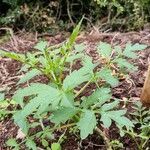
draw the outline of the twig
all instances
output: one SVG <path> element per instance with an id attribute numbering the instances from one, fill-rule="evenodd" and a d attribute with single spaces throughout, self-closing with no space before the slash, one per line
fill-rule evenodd
<path id="1" fill-rule="evenodd" d="M 71 16 L 70 11 L 70 7 L 69 9 L 70 5 L 68 0 L 66 1 L 67 3 L 67 13 L 72 25 L 74 26 L 75 24 Z"/>
<path id="2" fill-rule="evenodd" d="M 75 98 L 79 96 L 86 88 L 91 82 L 91 80 L 89 80 L 80 90 L 76 93 Z"/>
<path id="3" fill-rule="evenodd" d="M 97 126 L 95 129 L 95 130 L 98 134 L 99 132 L 99 134 L 104 140 L 107 147 L 107 150 L 112 150 L 112 148 L 109 140 L 105 134 L 105 133 L 101 131 Z"/>

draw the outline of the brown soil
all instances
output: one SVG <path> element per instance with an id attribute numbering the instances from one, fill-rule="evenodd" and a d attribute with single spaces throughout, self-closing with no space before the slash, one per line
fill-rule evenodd
<path id="1" fill-rule="evenodd" d="M 145 73 L 147 70 L 150 58 L 150 32 L 144 31 L 139 32 L 121 33 L 98 33 L 95 31 L 91 33 L 92 34 L 87 33 L 78 37 L 77 42 L 81 42 L 85 43 L 87 47 L 85 52 L 89 55 L 92 56 L 94 61 L 96 61 L 98 57 L 96 51 L 96 44 L 101 41 L 105 41 L 111 43 L 112 45 L 119 44 L 123 46 L 130 41 L 133 43 L 143 43 L 149 46 L 146 50 L 139 53 L 139 59 L 133 62 L 138 66 L 138 71 L 131 74 L 129 74 L 129 78 L 120 82 L 119 86 L 113 88 L 113 95 L 114 97 L 123 99 L 128 98 L 131 100 L 135 101 L 139 100 L 145 77 Z M 20 70 L 21 64 L 13 60 L 6 58 L 0 58 L 0 91 L 5 91 L 8 98 L 10 98 L 18 87 L 17 88 L 16 84 L 19 79 L 23 75 L 22 73 L 18 74 L 16 73 Z M 96 133 L 86 138 L 88 139 L 81 141 L 77 136 L 68 134 L 68 138 L 62 143 L 63 150 L 92 150 L 104 150 L 106 149 L 104 145 L 103 140 L 99 138 L 99 137 Z M 0 45 L 0 49 L 3 49 L 7 51 L 12 51 L 20 53 L 25 53 L 32 50 L 33 47 L 37 41 L 37 36 L 33 34 L 28 34 L 20 33 L 22 34 L 15 35 L 6 43 Z M 16 137 L 18 129 L 10 118 L 9 115 L 5 120 L 0 122 L 0 150 L 6 150 L 5 143 L 8 139 L 12 137 Z M 45 38 L 49 43 L 50 45 L 57 44 L 61 42 L 65 39 L 63 35 L 60 34 L 53 37 L 46 36 Z M 119 137 L 116 129 L 112 127 L 111 131 L 108 131 L 108 136 L 109 134 L 110 139 L 116 139 Z M 125 143 L 126 150 L 137 150 L 134 148 L 132 148 L 132 140 L 125 139 L 124 143 Z M 47 82 L 46 78 L 42 76 L 35 79 L 34 82 Z M 89 94 L 89 93 L 94 87 L 94 85 L 90 85 L 87 89 L 85 95 Z M 119 139 L 122 140 L 124 139 Z"/>

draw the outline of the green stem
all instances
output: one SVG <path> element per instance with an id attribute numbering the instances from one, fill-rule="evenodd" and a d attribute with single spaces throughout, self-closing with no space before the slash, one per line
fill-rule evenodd
<path id="1" fill-rule="evenodd" d="M 86 88 L 91 82 L 91 80 L 89 80 L 80 90 L 76 93 L 75 98 L 79 96 Z"/>
<path id="2" fill-rule="evenodd" d="M 74 126 L 76 123 L 69 123 L 71 124 L 64 125 L 60 127 L 54 128 L 54 130 L 59 130 L 70 127 Z"/>
<path id="3" fill-rule="evenodd" d="M 66 128 L 65 130 L 61 136 L 59 138 L 58 143 L 61 143 L 64 136 L 67 130 Z"/>

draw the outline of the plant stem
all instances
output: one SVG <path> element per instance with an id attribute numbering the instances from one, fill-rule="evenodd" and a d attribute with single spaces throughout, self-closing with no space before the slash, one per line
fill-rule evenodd
<path id="1" fill-rule="evenodd" d="M 131 132 L 123 130 L 125 133 L 129 134 L 136 144 L 138 148 L 138 150 L 141 150 L 141 148 L 136 139 L 137 136 L 139 136 Z"/>
<path id="2" fill-rule="evenodd" d="M 45 128 L 43 124 L 42 119 L 39 119 L 40 124 L 43 131 L 44 131 Z"/>
<path id="3" fill-rule="evenodd" d="M 91 80 L 89 80 L 80 90 L 76 93 L 75 98 L 79 96 L 86 88 L 91 82 Z"/>
<path id="4" fill-rule="evenodd" d="M 63 133 L 59 138 L 58 143 L 61 143 L 65 134 L 67 130 L 66 128 L 65 131 Z"/>
<path id="5" fill-rule="evenodd" d="M 64 125 L 60 127 L 54 129 L 57 130 L 58 130 L 70 127 L 75 125 L 77 123 L 69 123 L 71 124 Z"/>
<path id="6" fill-rule="evenodd" d="M 142 147 L 143 149 L 149 140 L 149 138 L 145 140 L 146 141 L 142 143 Z"/>
<path id="7" fill-rule="evenodd" d="M 112 150 L 112 148 L 109 140 L 105 134 L 105 133 L 101 131 L 97 126 L 95 129 L 95 130 L 104 140 L 107 147 L 107 150 Z"/>

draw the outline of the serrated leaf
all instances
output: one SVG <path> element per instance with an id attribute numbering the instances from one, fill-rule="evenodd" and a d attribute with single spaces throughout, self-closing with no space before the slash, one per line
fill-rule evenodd
<path id="1" fill-rule="evenodd" d="M 47 64 L 47 63 L 46 59 L 42 56 L 41 56 L 37 58 L 40 63 L 44 66 L 48 65 Z"/>
<path id="2" fill-rule="evenodd" d="M 43 146 L 46 147 L 50 146 L 49 145 L 49 143 L 44 139 L 41 140 Z"/>
<path id="3" fill-rule="evenodd" d="M 101 120 L 102 121 L 105 128 L 109 128 L 111 126 L 112 122 L 112 120 L 107 116 L 108 115 L 104 113 L 101 117 L 100 121 Z"/>
<path id="4" fill-rule="evenodd" d="M 83 19 L 83 17 L 74 29 L 69 39 L 67 45 L 70 47 L 68 48 L 72 47 L 72 46 L 74 43 L 79 33 L 81 25 L 83 20 Z"/>
<path id="5" fill-rule="evenodd" d="M 1 50 L 0 51 L 0 55 L 3 57 L 7 57 L 21 62 L 25 62 L 25 60 L 26 60 L 24 55 L 22 54 L 20 54 L 12 52 L 8 52 Z"/>
<path id="6" fill-rule="evenodd" d="M 122 50 L 120 46 L 115 46 L 114 49 L 118 54 L 121 54 L 122 52 Z"/>
<path id="7" fill-rule="evenodd" d="M 18 111 L 18 112 L 14 114 L 13 118 L 15 123 L 19 126 L 24 134 L 27 134 L 28 133 L 29 125 L 27 122 L 28 121 L 24 118 L 22 118 L 21 114 L 20 116 L 20 111 Z"/>
<path id="8" fill-rule="evenodd" d="M 127 43 L 125 50 L 128 50 L 129 49 L 133 51 L 138 51 L 143 50 L 147 48 L 147 45 L 143 44 L 141 44 L 137 43 L 132 45 L 129 43 L 128 45 Z"/>
<path id="9" fill-rule="evenodd" d="M 99 64 L 95 64 L 92 62 L 92 58 L 88 56 L 85 56 L 85 57 L 82 62 L 83 66 L 82 70 L 84 71 L 82 72 L 87 72 L 88 73 L 89 72 L 93 73 L 93 69 Z"/>
<path id="10" fill-rule="evenodd" d="M 130 71 L 133 71 L 137 70 L 135 66 L 129 63 L 127 60 L 122 58 L 117 58 L 119 59 L 115 59 L 114 62 L 116 62 L 120 68 L 126 68 Z"/>
<path id="11" fill-rule="evenodd" d="M 67 107 L 74 107 L 74 94 L 70 93 L 64 93 L 63 92 L 61 101 L 60 106 Z"/>
<path id="12" fill-rule="evenodd" d="M 104 126 L 105 124 L 107 128 L 109 128 L 111 124 L 110 125 L 110 120 L 108 124 L 108 121 L 107 123 L 105 119 L 107 118 L 108 120 L 108 118 L 114 121 L 116 122 L 114 123 L 116 123 L 120 126 L 127 126 L 125 127 L 129 128 L 134 126 L 132 122 L 127 118 L 123 115 L 126 113 L 126 110 L 119 110 L 113 111 L 114 110 L 110 111 L 102 111 L 100 112 L 101 116 L 101 120 L 104 124 Z"/>
<path id="13" fill-rule="evenodd" d="M 24 71 L 25 72 L 27 72 L 30 67 L 28 64 L 24 64 L 18 72 L 18 74 Z"/>
<path id="14" fill-rule="evenodd" d="M 29 71 L 19 80 L 18 84 L 20 84 L 24 83 L 29 80 L 38 75 L 41 75 L 42 74 L 39 70 L 35 69 L 33 69 Z"/>
<path id="15" fill-rule="evenodd" d="M 85 72 L 83 72 L 83 68 L 81 68 L 81 69 L 73 71 L 72 73 L 65 78 L 63 82 L 63 86 L 64 90 L 71 89 L 75 88 L 76 87 L 82 83 L 86 82 L 86 81 L 90 80 L 91 75 L 90 77 L 89 73 Z"/>
<path id="16" fill-rule="evenodd" d="M 24 106 L 23 99 L 25 96 L 38 95 L 39 95 L 44 98 L 45 96 L 45 99 L 47 95 L 49 98 L 50 94 L 51 96 L 53 95 L 54 97 L 55 93 L 57 96 L 59 92 L 57 89 L 51 87 L 51 86 L 39 83 L 33 83 L 35 84 L 31 84 L 30 86 L 23 89 L 19 89 L 14 95 L 13 97 L 14 101 L 15 101 L 23 107 Z M 54 94 L 51 94 L 52 93 Z"/>
<path id="17" fill-rule="evenodd" d="M 48 44 L 46 41 L 41 41 L 38 43 L 37 44 L 34 48 L 39 50 L 43 52 L 44 52 Z"/>
<path id="18" fill-rule="evenodd" d="M 112 71 L 111 70 L 107 68 L 103 68 L 101 71 L 96 74 L 96 76 L 101 78 L 111 85 L 111 86 L 115 86 L 118 85 L 119 82 L 117 78 L 116 78 L 112 75 Z"/>
<path id="19" fill-rule="evenodd" d="M 78 123 L 77 124 L 78 127 L 80 131 L 80 135 L 82 139 L 85 139 L 88 135 L 93 133 L 94 128 L 95 128 L 97 123 L 95 115 L 93 111 L 89 110 L 85 110 L 82 114 L 80 119 Z"/>
<path id="20" fill-rule="evenodd" d="M 130 128 L 135 126 L 134 125 L 132 121 L 130 121 L 127 117 L 124 116 L 120 117 L 117 119 L 117 117 L 115 118 L 111 118 L 118 123 L 120 125 L 126 126 L 126 128 Z"/>
<path id="21" fill-rule="evenodd" d="M 55 105 L 57 106 L 61 98 L 60 96 L 60 92 L 56 89 L 51 87 L 51 86 L 43 84 L 37 83 L 38 84 L 33 84 L 30 86 L 20 90 L 15 94 L 13 99 L 17 102 L 23 106 L 22 110 L 14 114 L 14 119 L 16 124 L 21 128 L 23 132 L 27 133 L 28 128 L 27 125 L 25 118 L 29 115 L 33 113 L 32 112 L 36 111 L 42 107 L 46 108 L 48 106 L 51 104 L 51 105 Z M 37 95 L 32 99 L 24 106 L 24 104 L 22 105 L 24 97 L 26 96 L 30 96 L 31 95 Z"/>
<path id="22" fill-rule="evenodd" d="M 92 75 L 93 75 L 93 70 L 97 65 L 98 64 L 93 64 L 92 62 L 92 58 L 91 58 L 87 56 L 87 57 L 84 58 L 83 63 L 83 67 L 78 70 L 73 71 L 72 73 L 65 78 L 63 82 L 63 86 L 64 90 L 71 89 L 75 88 L 76 87 L 82 83 L 83 83 L 90 80 Z"/>
<path id="23" fill-rule="evenodd" d="M 85 98 L 81 104 L 81 107 L 87 108 L 91 106 L 96 103 L 100 104 L 98 105 L 100 106 L 107 101 L 110 100 L 111 97 L 110 90 L 109 88 L 99 88 L 101 89 L 97 89 L 93 94 L 86 98 Z"/>
<path id="24" fill-rule="evenodd" d="M 86 45 L 83 43 L 79 44 L 75 44 L 74 48 L 75 46 L 75 52 L 82 52 L 84 49 L 85 51 Z"/>
<path id="25" fill-rule="evenodd" d="M 107 111 L 112 109 L 116 107 L 117 105 L 118 107 L 119 101 L 117 100 L 113 101 L 115 102 L 111 102 L 107 104 L 105 104 L 101 107 L 101 111 Z"/>
<path id="26" fill-rule="evenodd" d="M 127 43 L 124 52 L 123 50 L 123 55 L 129 58 L 137 58 L 137 56 L 135 52 L 136 51 L 144 50 L 144 49 L 148 46 L 137 43 L 133 45 L 131 43 Z"/>
<path id="27" fill-rule="evenodd" d="M 71 108 L 63 107 L 64 108 L 60 108 L 52 113 L 52 116 L 50 118 L 51 121 L 56 124 L 64 123 L 68 120 L 72 118 L 78 111 L 79 110 L 75 108 Z"/>
<path id="28" fill-rule="evenodd" d="M 80 53 L 79 54 L 75 54 L 70 56 L 66 59 L 66 62 L 73 62 L 75 60 L 80 59 L 85 55 Z"/>
<path id="29" fill-rule="evenodd" d="M 98 46 L 98 49 L 97 49 L 99 53 L 102 57 L 109 58 L 111 54 L 112 50 L 111 45 L 107 43 L 101 42 L 100 42 Z"/>
<path id="30" fill-rule="evenodd" d="M 6 145 L 12 147 L 18 147 L 18 145 L 15 139 L 14 138 L 10 138 L 12 139 L 7 140 Z"/>
<path id="31" fill-rule="evenodd" d="M 51 149 L 54 150 L 61 150 L 61 147 L 59 143 L 52 143 L 51 145 Z"/>
<path id="32" fill-rule="evenodd" d="M 30 139 L 27 139 L 26 143 L 25 144 L 29 149 L 33 150 L 37 150 L 37 149 L 36 145 L 34 141 Z"/>

